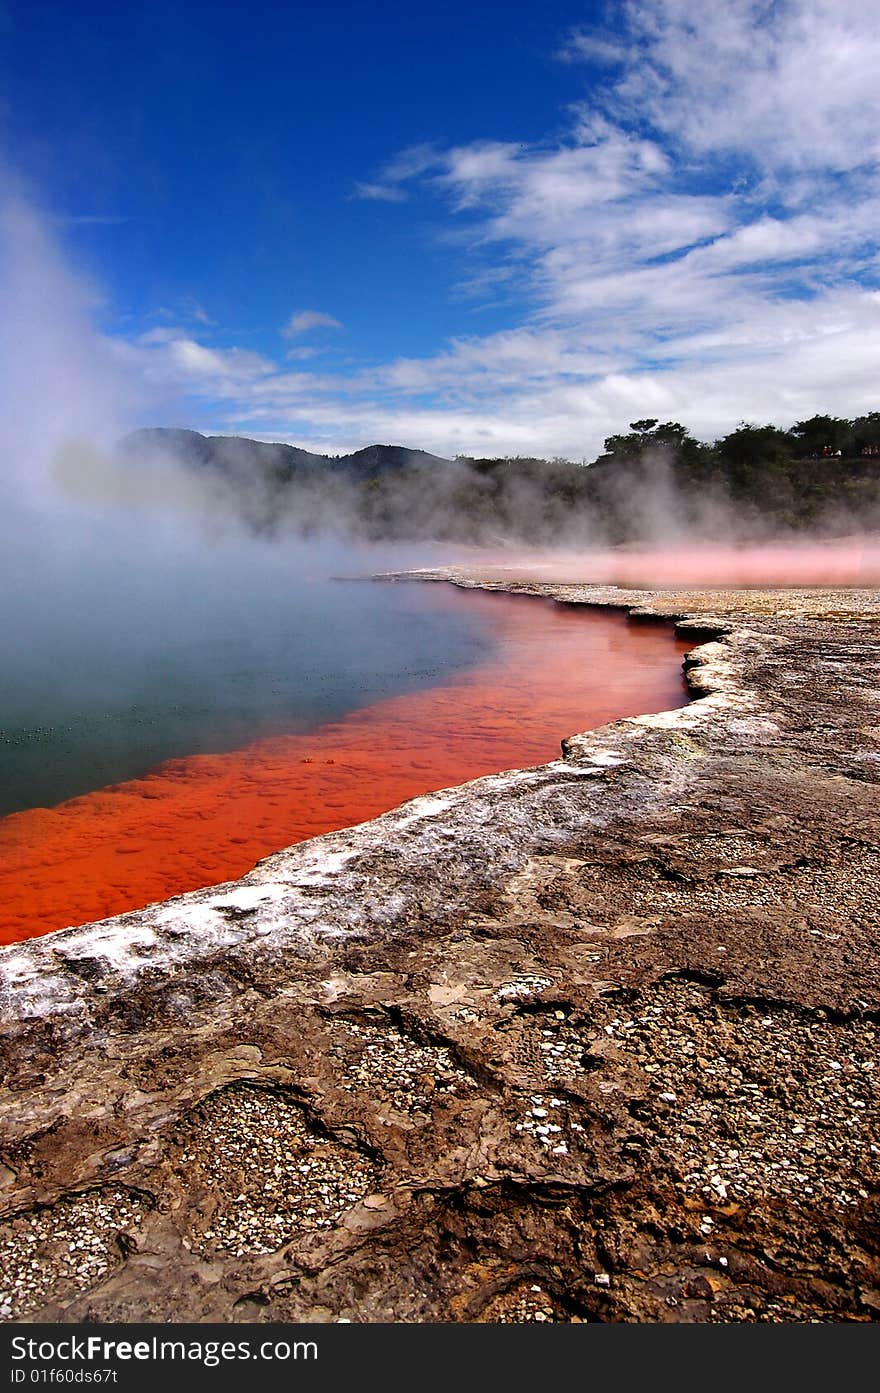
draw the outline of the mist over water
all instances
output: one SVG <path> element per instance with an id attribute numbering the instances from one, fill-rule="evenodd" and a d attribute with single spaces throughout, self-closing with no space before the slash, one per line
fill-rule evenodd
<path id="1" fill-rule="evenodd" d="M 474 663 L 493 647 L 479 618 L 432 607 L 430 595 L 416 588 L 339 582 L 331 578 L 332 558 L 327 550 L 228 544 L 220 560 L 214 551 L 194 552 L 162 571 L 98 560 L 84 576 L 56 562 L 45 575 L 28 576 L 22 567 L 11 590 L 0 683 L 0 814 L 48 804 L 137 775 L 169 757 L 226 751 L 268 735 L 306 731 L 379 698 L 424 687 Z"/>
<path id="2" fill-rule="evenodd" d="M 22 203 L 10 203 L 0 215 L 0 288 L 5 311 L 0 326 L 0 592 L 2 596 L 2 662 L 0 666 L 0 815 L 60 800 L 140 773 L 169 756 L 222 751 L 277 731 L 301 731 L 379 697 L 414 689 L 477 660 L 483 625 L 433 608 L 411 588 L 337 583 L 334 575 L 364 575 L 413 560 L 413 553 L 283 537 L 275 543 L 252 537 L 170 464 L 145 478 L 116 463 L 115 444 L 151 402 L 149 393 L 92 323 L 96 297 L 66 268 L 39 218 Z"/>
<path id="3" fill-rule="evenodd" d="M 764 543 L 745 542 L 738 544 L 683 539 L 676 543 L 611 548 L 595 547 L 586 550 L 518 551 L 514 548 L 485 555 L 481 563 L 487 574 L 566 585 L 614 586 L 623 589 L 693 590 L 727 588 L 800 588 L 875 587 L 880 585 L 880 538 L 869 534 L 820 540 L 790 539 Z"/>
<path id="4" fill-rule="evenodd" d="M 677 510 L 676 495 L 662 469 L 632 494 L 632 509 L 644 521 L 647 546 L 610 549 L 598 533 L 574 539 L 562 530 L 555 546 L 528 553 L 513 543 L 490 552 L 420 543 L 418 547 L 372 547 L 352 541 L 339 485 L 327 489 L 328 530 L 311 542 L 282 527 L 273 540 L 252 535 L 217 481 L 161 457 L 138 468 L 118 455 L 117 442 L 160 404 L 123 344 L 95 329 L 98 294 L 70 271 L 38 216 L 21 201 L 0 209 L 0 594 L 2 598 L 2 662 L 0 666 L 0 814 L 48 804 L 139 774 L 167 757 L 228 750 L 267 735 L 308 730 L 377 699 L 429 685 L 488 656 L 489 631 L 480 618 L 438 606 L 414 588 L 337 583 L 332 577 L 462 560 L 549 580 L 627 585 L 876 584 L 880 579 L 880 550 L 872 540 L 747 547 L 693 544 Z M 723 500 L 706 499 L 705 512 L 716 533 L 738 534 Z M 522 526 L 540 510 L 528 492 L 522 499 Z"/>

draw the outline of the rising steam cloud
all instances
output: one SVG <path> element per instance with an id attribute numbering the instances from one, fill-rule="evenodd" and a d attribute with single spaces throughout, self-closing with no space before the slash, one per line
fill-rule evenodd
<path id="1" fill-rule="evenodd" d="M 69 272 L 47 233 L 45 223 L 21 200 L 9 200 L 0 209 L 0 291 L 5 312 L 0 320 L 0 404 L 3 458 L 0 483 L 5 510 L 45 510 L 61 502 L 51 477 L 53 457 L 61 447 L 77 441 L 89 442 L 92 448 L 110 448 L 127 422 L 135 418 L 142 396 L 121 369 L 112 346 L 92 327 L 97 295 Z"/>
<path id="2" fill-rule="evenodd" d="M 373 654 L 358 639 L 359 594 L 325 582 L 332 573 L 372 572 L 390 564 L 390 551 L 377 558 L 324 537 L 320 542 L 256 537 L 210 477 L 200 480 L 171 457 L 158 456 L 146 470 L 118 451 L 119 439 L 163 406 L 141 374 L 136 355 L 95 327 L 98 295 L 65 261 L 41 217 L 20 199 L 0 209 L 0 471 L 0 582 L 4 599 L 3 663 L 0 667 L 0 731 L 5 759 L 43 742 L 46 760 L 60 762 L 71 744 L 99 755 L 106 747 L 132 745 L 135 771 L 169 752 L 187 753 L 202 710 L 214 720 L 217 701 L 226 702 L 225 726 L 240 742 L 254 736 L 267 709 L 280 721 L 285 711 L 317 713 L 317 696 L 308 691 L 309 671 L 335 671 L 343 708 L 362 684 L 368 691 L 375 672 L 401 661 L 380 634 Z M 167 735 L 176 705 L 181 707 L 180 746 L 156 745 L 152 734 L 160 717 Z M 262 679 L 273 690 L 255 691 Z"/>
<path id="3" fill-rule="evenodd" d="M 829 508 L 820 525 L 824 538 L 811 571 L 809 538 L 786 536 L 754 507 L 736 506 L 718 481 L 684 492 L 662 451 L 605 473 L 600 508 L 573 506 L 566 488 L 576 467 L 561 461 L 536 474 L 519 462 L 494 470 L 479 461 L 423 458 L 407 469 L 385 469 L 369 490 L 332 460 L 320 461 L 286 490 L 246 443 L 228 439 L 212 444 L 216 467 L 196 467 L 156 437 L 135 455 L 118 447 L 123 436 L 164 410 L 136 349 L 95 328 L 99 291 L 70 269 L 40 216 L 21 198 L 0 209 L 0 286 L 6 311 L 0 323 L 0 535 L 8 578 L 25 613 L 41 589 L 70 611 L 83 596 L 80 626 L 96 590 L 105 589 L 104 611 L 111 610 L 115 592 L 132 592 L 144 616 L 161 606 L 211 587 L 211 574 L 240 576 L 244 591 L 259 566 L 351 571 L 351 540 L 383 542 L 380 554 L 366 549 L 360 559 L 365 571 L 402 563 L 388 543 L 419 542 L 403 560 L 438 562 L 429 542 L 443 542 L 442 560 L 456 541 L 522 559 L 524 546 L 565 560 L 566 571 L 584 579 L 674 583 L 766 582 L 869 583 L 875 572 L 876 545 L 858 537 L 849 567 L 831 556 L 830 537 L 844 538 L 877 527 L 877 505 L 858 516 Z M 624 540 L 645 552 L 641 564 L 609 549 Z M 719 568 L 720 547 L 732 544 L 741 564 Z M 779 566 L 780 546 L 792 551 L 793 565 Z M 751 561 L 744 560 L 744 544 L 753 545 Z M 282 545 L 270 559 L 269 539 Z"/>

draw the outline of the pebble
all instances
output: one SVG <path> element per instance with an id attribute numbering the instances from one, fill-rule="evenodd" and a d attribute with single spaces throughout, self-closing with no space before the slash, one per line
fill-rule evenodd
<path id="1" fill-rule="evenodd" d="M 479 1318 L 482 1323 L 518 1324 L 523 1323 L 555 1323 L 560 1320 L 567 1321 L 569 1317 L 559 1312 L 552 1298 L 537 1284 L 521 1284 L 494 1297 L 482 1311 Z"/>
<path id="2" fill-rule="evenodd" d="M 211 1196 L 214 1210 L 187 1235 L 193 1251 L 204 1256 L 215 1252 L 238 1255 L 273 1252 L 303 1232 L 334 1228 L 347 1211 L 369 1196 L 377 1208 L 377 1167 L 356 1148 L 342 1144 L 310 1127 L 302 1106 L 280 1092 L 248 1085 L 233 1085 L 216 1093 L 196 1108 L 185 1126 L 178 1131 L 176 1163 L 190 1185 L 203 1184 Z"/>
<path id="3" fill-rule="evenodd" d="M 661 1154 L 668 1157 L 682 1190 L 722 1203 L 764 1193 L 787 1197 L 798 1192 L 838 1205 L 856 1205 L 865 1172 L 877 1169 L 867 1161 L 877 1137 L 876 1091 L 871 1081 L 876 1045 L 876 1028 L 866 1020 L 839 1024 L 781 1009 L 770 1015 L 716 1000 L 704 987 L 677 979 L 667 979 L 645 997 L 638 1017 L 620 1026 L 609 1020 L 616 1044 L 649 1074 L 660 1072 L 666 1087 L 660 1099 L 678 1104 L 674 1117 L 658 1113 L 648 1122 Z"/>
<path id="4" fill-rule="evenodd" d="M 113 1188 L 86 1192 L 9 1219 L 0 1226 L 0 1319 L 17 1320 L 48 1303 L 96 1286 L 122 1260 L 119 1233 L 136 1231 L 148 1211 L 142 1200 L 126 1190 Z"/>
<path id="5" fill-rule="evenodd" d="M 475 1080 L 458 1065 L 450 1050 L 444 1046 L 419 1043 L 393 1029 L 341 1020 L 334 1021 L 334 1036 L 329 1053 L 340 1061 L 342 1076 L 341 1088 L 349 1092 L 364 1091 L 388 1104 L 401 1116 L 411 1120 L 417 1115 L 424 1122 L 439 1097 L 465 1093 L 477 1087 Z"/>
<path id="6" fill-rule="evenodd" d="M 554 1096 L 532 1095 L 530 1100 L 532 1105 L 523 1117 L 515 1123 L 516 1132 L 525 1133 L 541 1146 L 548 1149 L 554 1156 L 565 1156 L 569 1154 L 569 1146 L 562 1135 L 566 1130 L 583 1132 L 581 1125 L 570 1121 L 565 1100 Z M 550 1109 L 554 1110 L 554 1115 L 559 1121 L 548 1122 L 544 1120 L 551 1116 Z"/>
<path id="7" fill-rule="evenodd" d="M 659 1110 L 647 1119 L 644 1145 L 656 1145 L 681 1190 L 713 1204 L 735 1202 L 760 1194 L 788 1198 L 798 1193 L 839 1206 L 859 1204 L 866 1176 L 877 1173 L 874 1158 L 880 1153 L 875 1075 L 876 1027 L 868 1020 L 835 1024 L 819 1013 L 806 1018 L 793 1011 L 757 1012 L 753 1007 L 717 1002 L 711 992 L 697 984 L 674 978 L 661 982 L 642 997 L 637 1013 L 626 1019 L 596 1010 L 589 1022 L 564 1021 L 548 1030 L 542 1021 L 539 1040 L 535 1040 L 534 1018 L 515 1023 L 520 1033 L 513 1052 L 518 1064 L 528 1064 L 549 1082 L 595 1071 L 597 1031 L 614 1042 L 648 1077 L 660 1075 L 659 1102 L 676 1105 L 674 1114 Z M 612 1094 L 619 1085 L 601 1078 L 594 1085 L 600 1094 Z M 581 1130 L 578 1123 L 566 1122 L 570 1132 Z M 526 1121 L 518 1130 L 533 1130 Z"/>

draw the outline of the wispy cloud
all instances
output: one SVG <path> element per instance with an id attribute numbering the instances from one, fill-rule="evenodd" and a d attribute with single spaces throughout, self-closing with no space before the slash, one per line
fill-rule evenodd
<path id="1" fill-rule="evenodd" d="M 215 326 L 216 320 L 212 319 L 204 308 L 195 298 L 190 296 L 184 302 L 184 311 L 190 319 L 204 326 Z"/>
<path id="2" fill-rule="evenodd" d="M 401 203 L 409 200 L 411 194 L 404 185 L 444 166 L 446 161 L 444 152 L 431 143 L 420 143 L 405 148 L 384 165 L 375 180 L 355 183 L 352 197 L 368 200 Z"/>
<path id="3" fill-rule="evenodd" d="M 276 365 L 259 354 L 237 348 L 211 347 L 199 342 L 186 329 L 169 326 L 150 330 L 119 348 L 129 366 L 136 369 L 146 381 L 181 393 L 211 400 L 226 401 L 250 397 L 259 382 L 278 373 Z"/>
<path id="4" fill-rule="evenodd" d="M 59 225 L 72 227 L 81 226 L 115 226 L 123 224 L 130 220 L 125 216 L 121 215 L 86 214 L 60 216 L 56 220 Z"/>
<path id="5" fill-rule="evenodd" d="M 861 0 L 728 0 L 720 7 L 693 0 L 627 0 L 615 32 L 585 31 L 571 35 L 563 53 L 569 62 L 589 64 L 590 93 L 571 113 L 565 134 L 538 144 L 476 138 L 449 148 L 426 144 L 405 148 L 360 189 L 360 197 L 392 201 L 433 199 L 463 259 L 461 283 L 479 290 L 503 283 L 507 305 L 520 304 L 519 320 L 500 333 L 459 337 L 432 353 L 346 374 L 289 373 L 225 353 L 211 366 L 219 410 L 234 424 L 342 447 L 371 440 L 405 440 L 438 451 L 594 454 L 610 431 L 639 416 L 677 417 L 709 439 L 744 417 L 788 422 L 819 409 L 849 414 L 877 408 L 880 377 L 880 26 Z M 338 324 L 331 316 L 304 309 L 284 326 L 288 338 Z M 178 346 L 175 352 L 193 372 L 193 352 Z"/>
<path id="6" fill-rule="evenodd" d="M 340 321 L 331 315 L 320 311 L 307 309 L 293 313 L 280 331 L 284 337 L 293 337 L 308 333 L 314 330 L 323 328 L 338 329 L 342 327 Z"/>
<path id="7" fill-rule="evenodd" d="M 216 321 L 209 316 L 207 312 L 197 299 L 191 295 L 184 297 L 173 305 L 159 305 L 152 310 L 149 318 L 171 323 L 186 322 L 195 323 L 205 327 L 216 327 Z"/>
<path id="8" fill-rule="evenodd" d="M 406 202 L 409 197 L 408 192 L 399 185 L 356 181 L 354 188 L 353 197 L 365 200 L 393 203 L 399 203 Z"/>
<path id="9" fill-rule="evenodd" d="M 556 55 L 561 61 L 574 63 L 581 62 L 595 63 L 603 67 L 622 65 L 627 61 L 629 51 L 626 44 L 618 38 L 591 33 L 575 29 L 569 36 Z"/>
<path id="10" fill-rule="evenodd" d="M 723 5 L 706 5 L 687 0 L 628 0 L 624 7 L 630 45 L 620 80 L 611 88 L 605 105 L 620 119 L 644 121 L 692 153 L 715 156 L 724 151 L 740 153 L 759 169 L 840 173 L 877 160 L 880 147 L 876 78 L 880 61 L 880 25 L 864 0 L 729 0 Z"/>
<path id="11" fill-rule="evenodd" d="M 409 180 L 423 175 L 443 160 L 443 154 L 439 147 L 432 142 L 423 142 L 406 147 L 395 155 L 385 166 L 383 172 L 384 179 L 391 182 Z"/>

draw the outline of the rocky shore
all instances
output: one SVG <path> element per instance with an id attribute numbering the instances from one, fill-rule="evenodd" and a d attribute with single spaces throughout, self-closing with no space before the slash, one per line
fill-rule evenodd
<path id="1" fill-rule="evenodd" d="M 0 1318 L 29 1320 L 790 1322 L 875 1320 L 880 1312 L 877 1079 L 880 994 L 880 593 L 874 590 L 646 592 L 534 583 L 459 573 L 457 583 L 552 595 L 562 602 L 626 606 L 642 622 L 673 621 L 695 644 L 685 663 L 694 701 L 678 711 L 630 719 L 564 741 L 561 759 L 421 798 L 381 818 L 268 857 L 241 881 L 0 950 Z"/>

